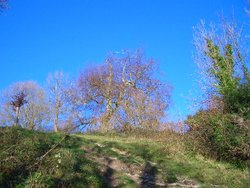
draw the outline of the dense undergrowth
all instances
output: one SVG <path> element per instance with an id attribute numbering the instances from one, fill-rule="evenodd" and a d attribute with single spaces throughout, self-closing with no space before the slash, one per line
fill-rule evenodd
<path id="1" fill-rule="evenodd" d="M 36 132 L 18 128 L 0 128 L 0 159 L 1 163 L 0 170 L 0 187 L 137 187 L 149 183 L 154 187 L 166 185 L 172 187 L 187 183 L 195 186 L 208 187 L 249 187 L 249 169 L 246 167 L 238 168 L 230 163 L 220 162 L 206 158 L 187 149 L 182 139 L 182 136 L 175 133 L 167 132 L 161 134 L 156 132 L 139 134 L 137 132 L 129 134 L 123 133 L 112 133 L 102 134 L 98 133 L 86 134 L 65 135 L 53 133 Z"/>
<path id="2" fill-rule="evenodd" d="M 1 162 L 0 173 L 0 187 L 78 187 L 82 185 L 96 187 L 101 187 L 101 185 L 105 185 L 95 164 L 83 157 L 84 152 L 79 149 L 80 144 L 84 144 L 79 138 L 71 136 L 67 136 L 62 142 L 60 141 L 65 137 L 63 135 L 52 133 L 46 133 L 30 131 L 24 129 L 14 128 L 1 128 L 0 136 L 1 144 L 0 152 L 1 150 L 0 158 Z M 45 154 L 54 146 L 60 142 L 61 142 L 58 146 L 41 159 L 41 157 Z"/>
<path id="3" fill-rule="evenodd" d="M 212 157 L 216 159 L 227 161 L 232 163 L 238 166 L 250 165 L 250 121 L 246 120 L 239 116 L 235 114 L 224 114 L 220 112 L 206 111 L 200 111 L 194 117 L 189 117 L 186 123 L 190 126 L 190 130 L 187 135 L 190 144 L 192 148 L 204 155 Z"/>

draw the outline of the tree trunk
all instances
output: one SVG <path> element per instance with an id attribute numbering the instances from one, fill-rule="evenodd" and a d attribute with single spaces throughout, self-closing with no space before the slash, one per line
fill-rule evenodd
<path id="1" fill-rule="evenodd" d="M 54 123 L 54 132 L 58 132 L 58 124 L 59 114 L 59 110 L 57 105 L 56 110 L 56 111 Z"/>
<path id="2" fill-rule="evenodd" d="M 16 107 L 16 113 L 15 126 L 18 127 L 19 125 L 19 119 L 20 107 Z"/>
<path id="3" fill-rule="evenodd" d="M 58 123 L 58 119 L 56 118 L 54 122 L 54 132 L 58 132 L 58 128 L 57 123 Z"/>

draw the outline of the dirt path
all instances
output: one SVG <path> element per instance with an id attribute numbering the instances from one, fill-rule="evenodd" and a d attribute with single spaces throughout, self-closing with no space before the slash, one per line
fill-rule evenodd
<path id="1" fill-rule="evenodd" d="M 163 170 L 157 168 L 157 164 L 154 163 L 147 160 L 146 164 L 135 164 L 125 163 L 116 157 L 112 157 L 103 155 L 99 153 L 94 152 L 93 148 L 86 147 L 82 147 L 86 154 L 85 155 L 87 158 L 99 164 L 101 171 L 106 182 L 109 187 L 120 187 L 121 179 L 122 177 L 126 177 L 131 180 L 134 184 L 129 186 L 129 185 L 123 187 L 139 187 L 143 188 L 164 187 L 173 187 L 198 188 L 198 184 L 194 180 L 180 179 L 178 177 L 174 183 L 170 183 L 165 180 L 162 174 Z M 117 148 L 109 148 L 114 152 L 115 152 L 124 157 L 128 157 L 129 153 L 128 155 L 125 151 L 118 150 Z M 105 146 L 99 143 L 95 143 L 95 147 L 98 147 L 100 150 Z"/>

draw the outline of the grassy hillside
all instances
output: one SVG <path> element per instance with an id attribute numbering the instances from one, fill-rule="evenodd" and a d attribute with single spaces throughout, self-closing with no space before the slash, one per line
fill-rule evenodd
<path id="1" fill-rule="evenodd" d="M 77 134 L 68 136 L 51 133 L 34 132 L 21 129 L 0 128 L 0 187 L 250 187 L 249 172 L 248 168 L 240 169 L 235 167 L 230 164 L 222 162 L 218 162 L 187 151 L 184 145 L 180 143 L 178 137 L 170 134 L 162 135 L 138 136 L 138 134 L 131 135 L 119 134 Z"/>

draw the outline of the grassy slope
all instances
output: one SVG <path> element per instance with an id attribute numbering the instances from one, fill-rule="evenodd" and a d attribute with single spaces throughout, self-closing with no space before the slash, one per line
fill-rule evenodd
<path id="1" fill-rule="evenodd" d="M 193 187 L 197 186 L 206 187 L 250 187 L 249 174 L 249 169 L 238 169 L 227 163 L 213 161 L 198 155 L 187 153 L 177 141 L 171 141 L 167 138 L 158 140 L 152 139 L 139 138 L 135 136 L 128 136 L 113 134 L 93 134 L 83 135 L 79 134 L 70 136 L 59 145 L 40 162 L 36 164 L 38 159 L 55 144 L 61 140 L 62 135 L 56 134 L 48 134 L 28 131 L 19 129 L 15 130 L 7 129 L 1 129 L 0 134 L 0 158 L 1 162 L 0 171 L 0 187 L 4 187 L 12 185 L 18 187 L 23 187 L 28 186 L 39 187 L 106 187 L 110 186 L 117 187 L 137 187 L 139 184 L 144 185 L 149 184 L 157 186 L 161 186 L 168 185 L 169 187 L 186 186 Z"/>
<path id="2" fill-rule="evenodd" d="M 170 147 L 175 147 L 173 146 L 166 146 L 160 142 L 147 139 L 140 139 L 133 137 L 122 138 L 117 136 L 114 136 L 87 135 L 79 137 L 92 142 L 101 144 L 101 147 L 95 146 L 96 150 L 103 155 L 112 156 L 128 163 L 135 163 L 143 165 L 147 164 L 147 162 L 153 163 L 156 169 L 159 169 L 159 173 L 163 174 L 165 180 L 171 182 L 185 179 L 189 180 L 193 180 L 203 187 L 211 187 L 215 186 L 226 187 L 250 187 L 249 177 L 249 173 L 248 169 L 240 170 L 227 163 L 213 161 L 205 158 L 199 155 L 190 154 L 177 151 L 173 152 Z M 125 156 L 115 152 L 114 148 L 126 152 Z"/>

